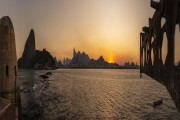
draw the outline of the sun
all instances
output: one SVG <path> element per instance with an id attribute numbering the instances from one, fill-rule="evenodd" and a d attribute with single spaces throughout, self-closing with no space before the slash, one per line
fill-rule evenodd
<path id="1" fill-rule="evenodd" d="M 110 63 L 114 63 L 114 59 L 111 57 L 109 57 L 108 62 Z"/>

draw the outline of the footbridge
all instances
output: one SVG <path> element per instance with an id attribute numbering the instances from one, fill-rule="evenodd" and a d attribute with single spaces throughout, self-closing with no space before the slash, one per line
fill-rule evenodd
<path id="1" fill-rule="evenodd" d="M 158 2 L 151 0 L 150 3 L 151 7 L 156 10 L 152 18 L 149 18 L 149 25 L 142 28 L 142 32 L 140 34 L 140 74 L 144 73 L 164 85 L 167 89 L 179 112 L 180 112 L 180 63 L 175 65 L 175 42 L 178 40 L 175 40 L 175 29 L 176 25 L 180 25 L 180 0 L 161 0 Z M 162 47 L 164 41 L 165 43 L 165 38 L 162 37 L 165 33 L 167 37 L 167 52 L 166 57 L 164 62 L 163 63 Z M 164 23 L 161 19 L 165 19 Z"/>

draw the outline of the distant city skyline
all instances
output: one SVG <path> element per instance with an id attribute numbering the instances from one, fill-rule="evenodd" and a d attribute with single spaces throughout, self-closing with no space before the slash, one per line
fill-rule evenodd
<path id="1" fill-rule="evenodd" d="M 139 44 L 140 34 L 143 26 L 148 26 L 148 18 L 153 16 L 154 10 L 150 6 L 150 0 L 52 0 L 37 0 L 26 1 L 20 0 L 1 0 L 0 5 L 0 16 L 9 16 L 12 20 L 14 27 L 15 31 L 17 55 L 18 58 L 21 57 L 24 47 L 26 41 L 28 36 L 31 29 L 34 29 L 35 33 L 36 41 L 36 48 L 41 50 L 45 48 L 54 56 L 59 60 L 63 60 L 63 58 L 72 58 L 73 47 L 80 51 L 85 51 L 91 58 L 98 59 L 98 57 L 102 55 L 107 61 L 122 64 L 127 61 L 133 61 L 139 63 Z M 179 29 L 177 26 L 176 43 L 176 62 L 180 59 L 180 55 L 177 51 L 180 51 L 179 44 L 180 46 L 179 33 Z M 162 51 L 165 51 L 166 46 L 165 44 Z M 165 58 L 165 52 L 163 52 L 164 56 Z"/>

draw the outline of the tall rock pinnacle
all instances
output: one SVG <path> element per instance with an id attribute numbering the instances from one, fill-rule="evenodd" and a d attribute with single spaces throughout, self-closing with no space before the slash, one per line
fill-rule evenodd
<path id="1" fill-rule="evenodd" d="M 18 60 L 18 67 L 21 68 L 30 68 L 32 67 L 31 63 L 32 65 L 32 61 L 35 55 L 35 49 L 36 51 L 35 42 L 35 36 L 34 31 L 32 28 L 31 30 L 25 45 L 24 51 L 21 58 Z"/>

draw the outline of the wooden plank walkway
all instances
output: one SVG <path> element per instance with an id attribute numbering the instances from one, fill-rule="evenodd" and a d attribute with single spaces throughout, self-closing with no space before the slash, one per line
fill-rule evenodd
<path id="1" fill-rule="evenodd" d="M 0 98 L 0 120 L 16 120 L 17 119 L 16 112 L 16 107 L 10 103 L 10 101 Z"/>

